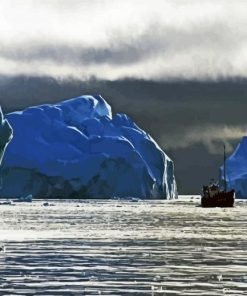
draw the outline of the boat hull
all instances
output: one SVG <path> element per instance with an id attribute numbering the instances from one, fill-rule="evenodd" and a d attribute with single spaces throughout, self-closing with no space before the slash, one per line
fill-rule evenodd
<path id="1" fill-rule="evenodd" d="M 201 201 L 201 206 L 204 207 L 233 207 L 234 205 L 235 198 L 234 197 L 234 190 L 232 190 L 228 192 L 223 192 L 223 191 L 216 194 L 215 196 L 211 197 L 206 196 L 202 196 Z"/>

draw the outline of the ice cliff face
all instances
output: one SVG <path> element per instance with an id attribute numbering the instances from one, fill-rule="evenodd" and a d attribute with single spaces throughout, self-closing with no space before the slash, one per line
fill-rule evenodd
<path id="1" fill-rule="evenodd" d="M 243 137 L 242 140 L 238 146 L 231 156 L 227 158 L 226 165 L 226 170 L 227 174 L 226 176 L 227 186 L 227 190 L 233 189 L 235 190 L 236 198 L 247 198 L 247 137 Z M 223 180 L 223 167 L 221 167 L 220 170 L 220 176 L 221 180 Z"/>
<path id="2" fill-rule="evenodd" d="M 13 132 L 11 127 L 9 123 L 6 119 L 4 119 L 2 111 L 0 106 L 0 166 L 1 164 L 5 150 L 8 144 L 12 138 L 12 136 Z"/>
<path id="3" fill-rule="evenodd" d="M 173 163 L 146 132 L 142 131 L 126 114 L 118 114 L 112 116 L 111 108 L 102 97 L 98 96 L 83 96 L 64 101 L 53 105 L 49 104 L 28 108 L 23 111 L 10 113 L 6 116 L 14 130 L 14 137 L 7 150 L 3 163 L 4 186 L 0 192 L 0 196 L 15 197 L 31 194 L 35 197 L 96 198 L 129 197 L 174 199 L 177 195 Z"/>

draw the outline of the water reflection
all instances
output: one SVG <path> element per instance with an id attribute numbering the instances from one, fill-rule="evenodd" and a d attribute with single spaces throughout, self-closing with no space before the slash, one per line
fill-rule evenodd
<path id="1" fill-rule="evenodd" d="M 42 200 L 30 204 L 4 205 L 0 206 L 0 243 L 6 246 L 5 252 L 0 252 L 0 295 L 163 295 L 246 295 L 247 287 L 247 235 L 246 231 L 247 217 L 247 203 L 237 201 L 235 209 L 204 209 L 195 206 L 198 201 L 193 199 L 193 202 L 185 200 L 176 202 L 148 201 L 135 203 L 118 201 L 53 202 L 54 206 L 44 207 Z"/>

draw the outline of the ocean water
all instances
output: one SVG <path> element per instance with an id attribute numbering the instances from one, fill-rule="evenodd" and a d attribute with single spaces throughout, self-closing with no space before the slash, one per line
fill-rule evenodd
<path id="1" fill-rule="evenodd" d="M 177 201 L 143 201 L 139 202 L 123 201 L 50 201 L 46 207 L 41 199 L 32 203 L 20 203 L 13 205 L 0 205 L 0 246 L 4 246 L 0 252 L 0 295 L 154 295 L 192 295 L 196 296 L 239 295 L 247 295 L 247 202 L 238 200 L 234 209 L 212 208 L 214 209 L 204 209 L 198 206 L 199 198 L 182 198 Z"/>

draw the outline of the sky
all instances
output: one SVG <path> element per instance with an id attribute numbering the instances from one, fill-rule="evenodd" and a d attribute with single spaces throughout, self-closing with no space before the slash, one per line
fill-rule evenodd
<path id="1" fill-rule="evenodd" d="M 206 183 L 212 176 L 217 178 L 219 167 L 222 163 L 222 143 L 226 144 L 228 154 L 232 152 L 247 130 L 246 117 L 247 83 L 247 1 L 234 0 L 73 0 L 0 0 L 0 103 L 5 113 L 32 105 L 53 102 L 83 94 L 100 93 L 112 105 L 114 112 L 124 112 L 131 116 L 139 125 L 150 133 L 164 150 L 175 161 L 175 172 L 181 193 L 198 193 L 203 182 Z"/>
<path id="2" fill-rule="evenodd" d="M 70 76 L 83 79 L 87 79 L 93 75 L 97 78 L 114 80 L 129 77 L 159 80 L 179 78 L 188 79 L 215 79 L 225 77 L 246 77 L 247 73 L 247 1 L 236 0 L 123 0 L 0 0 L 1 17 L 0 22 L 0 33 L 1 47 L 0 52 L 1 74 L 49 75 L 60 78 Z"/>

